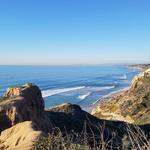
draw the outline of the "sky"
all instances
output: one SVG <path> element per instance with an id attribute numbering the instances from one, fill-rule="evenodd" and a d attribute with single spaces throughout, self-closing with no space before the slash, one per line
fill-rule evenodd
<path id="1" fill-rule="evenodd" d="M 0 64 L 5 65 L 50 65 L 93 64 L 118 63 L 150 63 L 150 0 L 1 0 L 0 3 Z"/>

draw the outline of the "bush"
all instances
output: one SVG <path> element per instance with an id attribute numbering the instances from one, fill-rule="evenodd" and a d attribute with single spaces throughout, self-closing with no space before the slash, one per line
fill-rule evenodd
<path id="1" fill-rule="evenodd" d="M 150 142 L 142 130 L 138 127 L 134 126 L 135 127 L 129 127 L 131 126 L 127 125 L 127 133 L 122 140 L 122 145 L 119 147 L 113 147 L 113 143 L 112 145 L 114 139 L 112 139 L 106 142 L 103 138 L 103 133 L 101 136 L 99 141 L 95 140 L 95 137 L 92 136 L 87 134 L 88 133 L 84 133 L 84 137 L 83 135 L 74 133 L 70 134 L 63 134 L 59 129 L 55 130 L 50 134 L 47 135 L 49 136 L 41 136 L 35 144 L 33 150 L 149 150 L 150 148 Z"/>

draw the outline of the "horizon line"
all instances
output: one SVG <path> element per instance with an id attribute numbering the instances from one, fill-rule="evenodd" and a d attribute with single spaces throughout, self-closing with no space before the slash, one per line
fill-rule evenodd
<path id="1" fill-rule="evenodd" d="M 91 66 L 106 65 L 132 65 L 145 64 L 149 64 L 147 63 L 98 63 L 96 64 L 0 64 L 0 66 Z"/>

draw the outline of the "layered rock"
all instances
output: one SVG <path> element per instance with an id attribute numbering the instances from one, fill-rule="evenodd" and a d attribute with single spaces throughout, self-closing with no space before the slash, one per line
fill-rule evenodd
<path id="1" fill-rule="evenodd" d="M 50 130 L 51 126 L 50 120 L 47 116 L 44 109 L 44 101 L 42 97 L 40 89 L 36 86 L 31 84 L 27 84 L 20 87 L 15 87 L 9 88 L 0 101 L 0 130 L 1 134 L 0 139 L 0 149 L 12 150 L 12 149 L 16 150 L 23 149 L 31 149 L 32 146 L 36 139 L 40 136 L 42 132 L 47 132 Z"/>
<path id="2" fill-rule="evenodd" d="M 92 112 L 92 114 L 98 117 L 98 118 L 110 120 L 118 120 L 127 122 L 131 123 L 142 124 L 146 124 L 150 123 L 150 115 L 149 117 L 150 111 L 150 69 L 147 69 L 146 71 L 136 76 L 135 77 L 132 82 L 131 87 L 127 91 L 120 93 L 116 94 L 99 104 Z"/>
<path id="3" fill-rule="evenodd" d="M 47 129 L 46 128 L 46 124 L 42 125 L 42 123 L 44 123 L 48 122 L 48 124 L 49 124 L 48 120 L 45 115 L 44 106 L 44 101 L 42 97 L 40 89 L 37 86 L 28 84 L 21 87 L 19 87 L 9 88 L 5 94 L 3 98 L 5 99 L 0 102 L 0 131 L 1 131 L 16 124 L 24 121 L 28 121 L 39 122 L 39 127 Z"/>

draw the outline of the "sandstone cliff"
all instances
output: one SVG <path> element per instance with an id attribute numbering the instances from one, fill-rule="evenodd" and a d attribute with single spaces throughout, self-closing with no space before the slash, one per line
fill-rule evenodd
<path id="1" fill-rule="evenodd" d="M 108 121 L 100 119 L 82 110 L 78 105 L 68 104 L 63 104 L 47 110 L 44 110 L 44 101 L 42 97 L 40 89 L 36 86 L 31 84 L 27 84 L 20 87 L 13 87 L 8 89 L 4 96 L 0 98 L 0 149 L 5 150 L 18 150 L 22 149 L 24 150 L 28 150 L 32 149 L 35 143 L 41 136 L 53 133 L 53 130 L 57 128 L 60 130 L 63 136 L 69 136 L 66 134 L 71 134 L 71 136 L 75 137 L 79 134 L 81 139 L 77 142 L 81 145 L 83 134 L 85 133 L 90 136 L 87 140 L 92 145 L 101 140 L 106 143 L 111 140 L 111 146 L 120 148 L 124 145 L 124 141 L 128 140 L 127 135 L 128 137 L 126 125 L 122 122 L 118 121 Z M 141 92 L 142 88 L 146 94 L 149 90 L 148 86 L 149 78 L 149 70 L 140 76 L 136 78 L 132 85 L 131 90 L 127 91 L 126 92 L 129 97 L 130 94 L 133 98 L 138 92 L 137 96 L 141 98 L 143 93 Z M 144 97 L 144 101 L 143 108 L 147 107 L 147 97 Z M 146 132 L 149 131 L 149 126 L 142 127 Z M 117 116 L 122 116 L 124 121 L 124 117 L 121 113 Z M 118 105 L 122 103 L 118 100 Z M 138 90 L 135 93 L 135 89 L 140 89 Z M 134 106 L 138 106 L 136 102 Z M 91 140 L 91 136 L 95 140 Z M 117 100 L 114 101 L 117 102 Z M 138 115 L 138 113 L 135 114 Z"/>
<path id="2" fill-rule="evenodd" d="M 150 122 L 150 115 L 149 117 L 150 111 L 150 69 L 147 69 L 146 71 L 136 76 L 135 77 L 132 82 L 131 87 L 127 91 L 119 93 L 114 95 L 110 98 L 106 99 L 105 101 L 101 103 L 92 111 L 92 115 L 97 116 L 98 118 L 110 120 L 118 120 L 136 124 L 149 124 Z"/>
<path id="3" fill-rule="evenodd" d="M 42 97 L 40 89 L 37 86 L 33 85 L 27 84 L 20 87 L 9 88 L 5 94 L 3 98 L 1 98 L 0 107 L 0 131 L 1 131 L 18 123 L 25 121 L 29 121 L 38 122 L 39 128 L 45 129 L 46 131 L 46 127 L 49 125 L 48 118 L 45 117 L 44 105 L 44 101 Z"/>
<path id="4" fill-rule="evenodd" d="M 39 133 L 45 132 L 49 131 L 50 126 L 50 122 L 49 118 L 45 115 L 44 106 L 44 101 L 42 97 L 40 89 L 37 86 L 33 85 L 27 84 L 20 87 L 17 87 L 9 88 L 0 101 L 0 130 L 1 134 L 0 139 L 0 148 L 1 150 L 4 146 L 4 149 L 20 149 L 17 147 L 22 147 L 22 150 L 25 146 L 27 150 L 29 147 L 31 150 L 32 140 L 33 140 L 37 138 L 40 134 Z M 28 121 L 30 122 L 25 122 Z"/>

